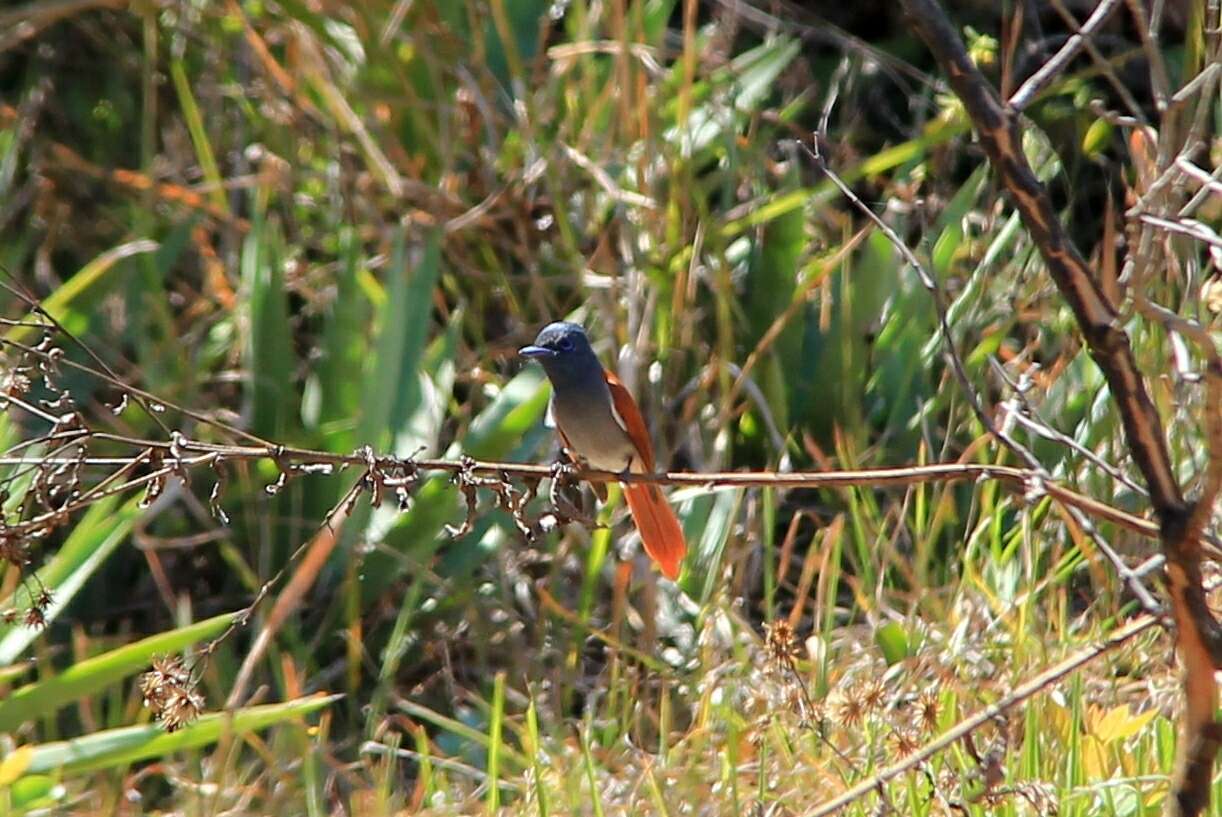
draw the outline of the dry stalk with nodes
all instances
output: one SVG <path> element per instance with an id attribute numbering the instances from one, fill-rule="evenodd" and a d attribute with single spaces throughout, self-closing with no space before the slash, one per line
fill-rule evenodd
<path id="1" fill-rule="evenodd" d="M 677 486 L 729 486 L 820 489 L 854 486 L 897 487 L 929 482 L 1000 481 L 1029 503 L 1046 497 L 1085 517 L 1107 522 L 1151 539 L 1159 535 L 1157 524 L 1062 486 L 1040 469 L 955 463 L 849 471 L 622 474 L 584 470 L 567 463 L 547 465 L 386 456 L 365 447 L 347 454 L 290 447 L 261 439 L 197 411 L 173 404 L 125 383 L 97 357 L 85 364 L 66 355 L 68 345 L 79 343 L 30 299 L 30 319 L 6 323 L 21 334 L 1 339 L 9 375 L 1 407 L 25 438 L 0 454 L 0 464 L 11 469 L 7 484 L 26 478 L 32 483 L 22 502 L 0 521 L 5 558 L 34 584 L 26 588 L 27 608 L 11 613 L 37 625 L 50 598 L 25 568 L 33 559 L 32 546 L 71 524 L 74 515 L 107 497 L 140 492 L 142 506 L 149 506 L 173 484 L 210 479 L 207 506 L 219 524 L 229 523 L 224 507 L 227 473 L 240 463 L 271 462 L 279 473 L 263 487 L 269 495 L 279 493 L 292 480 L 349 470 L 355 475 L 347 493 L 328 513 L 323 524 L 259 590 L 223 633 L 197 650 L 190 662 L 176 656 L 160 658 L 140 682 L 145 702 L 168 730 L 188 725 L 206 706 L 196 686 L 206 662 L 220 644 L 249 622 L 257 608 L 281 585 L 290 569 L 307 563 L 318 567 L 339 542 L 338 531 L 362 495 L 375 507 L 390 502 L 402 512 L 411 507 L 413 493 L 427 475 L 447 474 L 462 494 L 464 513 L 459 523 L 446 528 L 451 537 L 466 535 L 489 504 L 509 513 L 520 536 L 528 542 L 567 522 L 593 524 L 564 494 L 578 481 L 644 481 Z M 300 603 L 316 570 L 298 570 L 279 592 L 235 681 L 227 706 L 242 705 L 255 668 L 288 616 Z M 119 395 L 112 405 L 90 413 L 78 406 L 60 380 L 67 368 L 98 379 Z M 130 437 L 102 427 L 109 416 L 133 403 L 143 408 L 165 434 L 160 438 Z M 796 680 L 793 633 L 770 629 L 769 649 L 792 682 Z M 162 422 L 169 412 L 190 418 L 216 436 L 241 441 L 221 443 L 193 438 Z M 806 694 L 801 707 L 808 721 L 818 709 Z"/>

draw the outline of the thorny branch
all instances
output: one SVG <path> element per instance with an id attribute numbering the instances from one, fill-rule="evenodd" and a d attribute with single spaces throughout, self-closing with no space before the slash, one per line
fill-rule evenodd
<path id="1" fill-rule="evenodd" d="M 295 610 L 338 540 L 339 529 L 362 493 L 376 506 L 392 496 L 401 511 L 410 507 L 412 491 L 429 475 L 448 475 L 464 498 L 465 521 L 447 530 L 456 537 L 469 532 L 480 509 L 481 491 L 511 516 L 520 534 L 528 541 L 564 522 L 593 523 L 564 497 L 564 488 L 577 480 L 592 482 L 645 482 L 698 488 L 767 486 L 810 489 L 854 486 L 895 487 L 929 482 L 996 481 L 1011 486 L 1026 503 L 1044 498 L 1146 537 L 1158 536 L 1156 524 L 1068 489 L 1034 469 L 959 463 L 849 471 L 626 474 L 588 470 L 572 464 L 541 465 L 378 455 L 368 446 L 346 454 L 290 447 L 269 442 L 125 384 L 115 372 L 68 360 L 54 342 L 59 326 L 22 323 L 44 333 L 33 346 L 0 335 L 0 349 L 7 365 L 0 391 L 0 406 L 29 437 L 0 452 L 0 465 L 10 469 L 0 483 L 0 494 L 12 489 L 26 476 L 32 485 L 17 509 L 0 517 L 0 556 L 22 571 L 29 560 L 29 545 L 70 523 L 73 514 L 107 497 L 143 490 L 142 506 L 148 507 L 175 481 L 187 482 L 198 472 L 211 472 L 214 478 L 206 506 L 222 526 L 229 522 L 223 507 L 227 471 L 237 462 L 274 462 L 280 473 L 264 490 L 273 495 L 299 476 L 356 468 L 361 473 L 312 538 L 302 543 L 220 635 L 200 649 L 191 665 L 167 658 L 143 678 L 146 699 L 167 728 L 179 728 L 200 712 L 204 703 L 193 688 L 207 662 L 220 644 L 247 624 L 272 591 L 288 578 L 259 634 L 231 696 L 234 706 L 245 696 L 254 667 L 287 616 Z M 94 429 L 58 379 L 60 367 L 72 367 L 96 377 L 120 392 L 119 412 L 131 396 L 153 413 L 173 412 L 251 443 L 241 445 L 193 439 L 181 430 L 170 430 L 167 440 L 135 437 Z M 51 595 L 40 587 L 27 589 L 26 623 L 40 625 Z M 543 512 L 533 517 L 529 509 L 544 479 L 550 481 Z M 5 618 L 16 620 L 18 609 L 4 611 Z"/>
<path id="2" fill-rule="evenodd" d="M 82 477 L 91 469 L 104 469 L 106 475 L 87 487 L 78 481 L 71 496 L 51 507 L 3 521 L 0 537 L 43 537 L 74 513 L 107 496 L 143 489 L 149 502 L 163 490 L 168 479 L 203 469 L 217 474 L 209 505 L 219 521 L 225 521 L 221 505 L 225 463 L 266 460 L 276 463 L 282 473 L 266 490 L 275 494 L 293 477 L 351 467 L 363 468 L 363 484 L 378 505 L 387 490 L 393 491 L 400 507 L 406 510 L 412 489 L 424 473 L 449 473 L 465 495 L 482 487 L 492 489 L 500 504 L 522 524 L 525 506 L 540 481 L 645 482 L 681 487 L 772 487 L 820 489 L 854 486 L 895 487 L 930 482 L 997 480 L 1008 485 L 1031 501 L 1043 496 L 1148 538 L 1158 536 L 1157 524 L 1069 489 L 1030 468 L 949 462 L 932 465 L 837 471 L 626 474 L 565 466 L 560 473 L 555 465 L 475 461 L 466 457 L 455 460 L 377 455 L 367 447 L 345 454 L 280 445 L 243 434 L 258 444 L 246 445 L 221 444 L 192 439 L 176 430 L 169 440 L 136 438 L 90 429 L 77 411 L 58 417 L 29 403 L 11 389 L 0 395 L 0 405 L 23 410 L 53 426 L 50 432 L 0 453 L 0 465 L 26 465 L 35 470 L 69 468 Z M 30 359 L 69 363 L 47 343 L 34 347 L 0 338 L 0 345 L 16 349 Z M 182 413 L 228 432 L 230 427 L 200 413 L 191 414 L 173 404 L 141 391 L 152 405 Z M 22 454 L 32 444 L 60 441 L 75 452 L 56 451 Z M 543 526 L 582 518 L 571 509 L 557 508 L 554 519 L 542 521 Z M 497 486 L 511 479 L 521 479 L 530 485 L 526 493 L 505 491 Z M 126 390 L 125 384 L 79 363 L 74 365 Z M 105 444 L 112 449 L 97 457 L 90 451 L 91 444 Z M 13 367 L 13 377 L 23 377 L 30 364 Z M 5 479 L 10 483 L 23 471 L 16 471 Z M 526 526 L 537 533 L 539 520 Z"/>
<path id="3" fill-rule="evenodd" d="M 1122 421 L 1128 447 L 1148 486 L 1151 503 L 1159 522 L 1177 634 L 1177 647 L 1185 668 L 1185 725 L 1174 789 L 1175 814 L 1196 815 L 1208 807 L 1214 760 L 1219 746 L 1219 725 L 1213 720 L 1218 695 L 1214 671 L 1222 666 L 1222 634 L 1207 605 L 1201 578 L 1202 531 L 1222 482 L 1222 436 L 1215 442 L 1217 394 L 1222 393 L 1222 373 L 1214 348 L 1206 349 L 1209 402 L 1206 407 L 1211 459 L 1202 497 L 1194 504 L 1185 499 L 1169 452 L 1161 419 L 1138 368 L 1120 312 L 1060 222 L 1048 194 L 1028 163 L 1023 149 L 1019 112 L 1003 103 L 994 89 L 970 58 L 960 37 L 937 0 L 902 0 L 907 15 L 941 67 L 974 126 L 983 147 L 1056 284 L 1073 311 L 1093 357 L 1103 373 Z M 1163 132 L 1156 162 L 1161 173 L 1132 212 L 1140 212 L 1166 199 L 1166 191 L 1181 173 L 1175 160 L 1181 150 L 1196 151 L 1194 140 L 1213 100 L 1198 105 L 1190 126 L 1185 128 L 1176 104 L 1168 104 L 1165 73 L 1140 2 L 1128 2 L 1150 59 Z M 1121 279 L 1127 283 L 1153 269 L 1152 232 L 1145 229 Z M 1209 57 L 1218 58 L 1218 1 L 1208 0 Z M 1150 318 L 1150 311 L 1142 308 L 1144 293 L 1136 293 L 1138 309 Z M 1144 289 L 1139 281 L 1129 292 Z M 1212 86 L 1213 78 L 1198 84 Z"/>
<path id="4" fill-rule="evenodd" d="M 1030 501 L 1044 496 L 1151 539 L 1158 536 L 1158 524 L 1041 478 L 1039 473 L 1029 468 L 951 462 L 917 466 L 905 466 L 852 470 L 789 472 L 774 471 L 622 473 L 576 468 L 566 478 L 598 483 L 612 482 L 643 483 L 700 488 L 741 487 L 772 487 L 806 489 L 857 487 L 897 487 L 929 482 L 998 481 L 1008 485 Z M 223 462 L 267 460 L 283 462 L 282 480 L 293 474 L 317 472 L 330 473 L 333 466 L 341 468 L 366 464 L 361 456 L 283 447 L 267 448 L 222 445 L 184 440 L 180 450 L 194 453 L 148 473 L 79 497 L 62 507 L 3 527 L 4 536 L 35 535 L 65 514 L 80 510 L 103 497 L 153 485 L 154 497 L 165 481 L 181 469 L 209 468 Z M 385 485 L 394 483 L 385 473 L 399 469 L 452 474 L 465 493 L 471 488 L 494 488 L 510 478 L 538 480 L 555 476 L 552 466 L 521 463 L 421 458 L 408 460 L 391 456 L 374 457 L 375 482 Z M 152 460 L 167 444 L 152 440 L 141 440 L 150 450 L 127 457 L 36 458 L 0 457 L 0 464 L 108 466 L 119 464 L 128 467 Z M 75 440 L 116 440 L 115 434 L 84 433 Z M 268 487 L 271 493 L 277 492 L 284 483 L 279 480 Z M 452 535 L 461 535 L 463 528 L 455 528 Z"/>

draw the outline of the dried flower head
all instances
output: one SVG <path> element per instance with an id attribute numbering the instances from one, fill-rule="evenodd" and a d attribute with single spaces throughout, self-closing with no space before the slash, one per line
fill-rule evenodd
<path id="1" fill-rule="evenodd" d="M 929 733 L 934 733 L 938 727 L 940 708 L 940 699 L 935 689 L 927 689 L 920 694 L 915 704 L 919 721 L 923 729 Z"/>
<path id="2" fill-rule="evenodd" d="M 797 638 L 792 626 L 785 618 L 779 618 L 766 625 L 766 648 L 769 661 L 777 667 L 786 667 L 792 665 L 798 654 Z"/>
<path id="3" fill-rule="evenodd" d="M 901 725 L 891 731 L 890 740 L 892 750 L 897 759 L 902 759 L 912 754 L 920 748 L 920 742 L 918 734 L 915 730 Z"/>
<path id="4" fill-rule="evenodd" d="M 861 689 L 861 696 L 864 707 L 868 714 L 880 712 L 887 702 L 887 688 L 881 679 L 876 678 L 865 682 Z"/>
<path id="5" fill-rule="evenodd" d="M 36 606 L 32 606 L 26 610 L 24 620 L 25 626 L 32 629 L 43 629 L 46 625 L 46 618 L 42 609 Z"/>
<path id="6" fill-rule="evenodd" d="M 1215 277 L 1203 283 L 1201 290 L 1201 300 L 1209 311 L 1215 314 L 1222 314 L 1222 277 Z"/>
<path id="7" fill-rule="evenodd" d="M 155 718 L 169 731 L 174 731 L 189 724 L 199 717 L 205 703 L 203 697 L 197 693 L 189 670 L 180 656 L 155 658 L 152 669 L 140 676 L 139 686 L 145 705 L 151 710 Z"/>
<path id="8" fill-rule="evenodd" d="M 0 390 L 10 396 L 19 397 L 23 396 L 29 392 L 31 387 L 31 382 L 29 377 L 21 371 L 15 370 L 11 370 L 0 384 Z"/>
<path id="9" fill-rule="evenodd" d="M 204 699 L 200 694 L 189 688 L 181 688 L 171 690 L 159 717 L 167 732 L 173 732 L 195 721 L 199 716 L 204 706 Z"/>
<path id="10" fill-rule="evenodd" d="M 840 692 L 835 711 L 835 717 L 844 728 L 855 728 L 862 723 L 867 713 L 861 688 L 854 684 L 844 687 Z"/>

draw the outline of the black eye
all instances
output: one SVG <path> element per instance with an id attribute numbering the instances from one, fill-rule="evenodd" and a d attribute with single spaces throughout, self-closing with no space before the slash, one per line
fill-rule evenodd
<path id="1" fill-rule="evenodd" d="M 566 352 L 574 350 L 574 344 L 571 338 L 564 337 L 559 340 L 557 345 L 560 350 Z"/>

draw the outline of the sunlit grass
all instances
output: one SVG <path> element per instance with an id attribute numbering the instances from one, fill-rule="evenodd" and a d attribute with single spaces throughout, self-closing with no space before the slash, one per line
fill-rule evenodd
<path id="1" fill-rule="evenodd" d="M 996 360 L 1048 423 L 1128 473 L 1105 388 L 1018 226 L 972 153 L 964 119 L 914 79 L 910 87 L 782 32 L 760 31 L 674 0 L 572 1 L 559 19 L 544 15 L 551 2 L 413 2 L 343 7 L 256 3 L 81 11 L 0 60 L 0 263 L 125 380 L 168 401 L 151 415 L 104 381 L 64 369 L 59 378 L 98 429 L 125 436 L 159 435 L 158 421 L 196 440 L 229 441 L 234 437 L 173 404 L 275 442 L 347 454 L 366 444 L 383 453 L 547 462 L 555 457 L 544 377 L 512 354 L 548 319 L 577 316 L 640 399 L 664 462 L 688 470 L 853 468 L 948 461 L 1007 465 L 945 367 L 931 297 L 881 234 L 869 233 L 787 142 L 817 126 L 835 82 L 827 160 L 922 253 L 952 297 L 950 315 L 969 375 L 994 403 L 1013 396 L 990 371 Z M 470 531 L 452 538 L 465 504 L 445 476 L 423 478 L 406 505 L 359 503 L 257 670 L 250 707 L 220 712 L 268 607 L 197 665 L 207 714 L 171 734 L 152 724 L 136 678 L 154 658 L 206 640 L 283 568 L 349 488 L 355 471 L 287 475 L 274 463 L 232 462 L 148 498 L 122 497 L 97 505 L 32 551 L 49 626 L 26 627 L 29 592 L 15 564 L 0 565 L 0 596 L 15 615 L 0 626 L 0 811 L 95 814 L 174 810 L 190 814 L 801 814 L 864 780 L 1136 614 L 1104 560 L 1050 500 L 984 483 L 810 492 L 729 488 L 674 493 L 691 551 L 677 584 L 648 571 L 614 489 L 591 531 L 575 525 L 528 543 L 486 496 Z M 1174 755 L 1177 677 L 1168 637 L 1153 629 L 1043 691 L 882 789 L 899 814 L 1160 814 Z M 1060 482 L 1140 514 L 1144 499 L 1067 448 L 1020 430 Z M 1070 185 L 1083 167 L 1034 130 L 1027 151 L 1042 176 Z M 5 448 L 46 429 L 11 406 L 0 418 Z M 1135 332 L 1139 359 L 1160 367 L 1172 350 L 1162 333 Z M 1172 446 L 1191 459 L 1202 437 L 1189 422 L 1170 424 Z M 1119 551 L 1138 561 L 1150 544 L 1103 526 Z M 16 516 L 32 479 L 11 480 L 4 512 Z M 785 662 L 765 639 L 781 622 L 793 626 Z M 878 792 L 851 805 L 852 815 L 878 814 Z M 14 325 L 6 338 L 35 345 L 41 331 Z M 68 339 L 53 337 L 70 361 L 89 361 Z M 21 319 L 27 308 L 11 299 L 3 317 Z"/>

